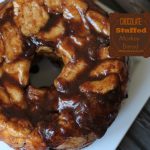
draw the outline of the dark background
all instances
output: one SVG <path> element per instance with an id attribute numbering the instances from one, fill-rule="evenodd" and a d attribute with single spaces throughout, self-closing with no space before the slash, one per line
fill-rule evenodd
<path id="1" fill-rule="evenodd" d="M 150 0 L 100 0 L 102 3 L 108 6 L 114 10 L 120 12 L 135 12 L 139 13 L 143 12 L 147 11 L 145 12 L 150 12 Z"/>
<path id="2" fill-rule="evenodd" d="M 142 111 L 137 118 L 128 132 L 117 149 L 118 150 L 150 150 L 150 98 L 148 102 L 146 105 L 143 109 Z M 150 12 L 150 0 L 98 0 L 115 11 L 124 13 L 131 12 L 137 13 Z"/>

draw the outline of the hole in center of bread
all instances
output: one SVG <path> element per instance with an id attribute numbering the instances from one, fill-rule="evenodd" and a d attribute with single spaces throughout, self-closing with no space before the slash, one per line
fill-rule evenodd
<path id="1" fill-rule="evenodd" d="M 54 83 L 54 81 L 60 73 L 62 69 L 62 64 L 57 60 L 52 59 L 44 56 L 36 56 L 33 61 L 30 71 L 30 84 L 35 87 L 39 88 L 44 87 L 49 87 L 53 85 Z"/>

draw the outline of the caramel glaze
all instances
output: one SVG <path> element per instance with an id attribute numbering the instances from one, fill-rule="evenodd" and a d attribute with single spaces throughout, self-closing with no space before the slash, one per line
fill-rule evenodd
<path id="1" fill-rule="evenodd" d="M 0 79 L 0 85 L 3 86 L 3 82 L 7 81 L 12 83 L 20 87 L 24 90 L 24 96 L 26 100 L 27 106 L 24 110 L 16 106 L 8 106 L 1 103 L 0 109 L 7 117 L 12 118 L 10 117 L 22 118 L 28 120 L 32 123 L 33 127 L 38 127 L 39 133 L 43 138 L 47 145 L 47 147 L 52 148 L 57 146 L 68 137 L 77 137 L 86 135 L 89 133 L 93 132 L 99 137 L 103 136 L 109 126 L 114 120 L 117 114 L 123 95 L 121 91 L 121 83 L 119 83 L 115 89 L 104 95 L 92 93 L 88 93 L 84 94 L 79 91 L 79 86 L 86 81 L 91 81 L 95 78 L 91 78 L 87 76 L 90 70 L 100 62 L 96 59 L 97 53 L 97 49 L 100 47 L 105 47 L 109 46 L 109 37 L 101 33 L 102 34 L 97 33 L 90 24 L 91 33 L 86 37 L 86 44 L 81 47 L 77 46 L 72 40 L 72 45 L 76 48 L 77 52 L 76 54 L 76 58 L 73 63 L 77 60 L 81 58 L 87 62 L 88 66 L 75 80 L 70 83 L 66 84 L 63 88 L 65 92 L 62 93 L 56 90 L 53 84 L 50 88 L 41 88 L 41 90 L 45 91 L 45 94 L 35 100 L 34 98 L 29 96 L 30 90 L 33 87 L 28 85 L 29 86 L 24 87 L 20 85 L 6 73 Z M 19 59 L 27 59 L 31 60 L 35 56 L 35 52 L 37 48 L 41 46 L 45 46 L 53 48 L 54 54 L 58 42 L 53 42 L 45 41 L 36 37 L 37 36 L 26 37 L 22 35 L 24 53 L 20 55 Z M 66 30 L 62 38 L 57 41 L 62 39 L 67 36 L 77 35 L 82 32 L 82 28 L 80 28 L 80 24 L 74 24 L 66 19 L 64 23 Z M 62 14 L 56 14 L 52 13 L 49 21 L 41 31 L 46 31 L 58 21 L 62 16 Z M 6 21 L 13 22 L 13 16 L 12 9 L 8 9 L 4 16 L 0 21 L 0 25 L 1 27 Z M 94 5 L 90 0 L 86 0 L 89 5 L 91 10 L 95 10 L 100 12 L 102 14 L 106 14 Z M 65 127 L 59 123 L 59 117 L 63 114 L 63 122 L 65 123 Z M 101 76 L 95 79 L 102 79 L 106 76 Z"/>

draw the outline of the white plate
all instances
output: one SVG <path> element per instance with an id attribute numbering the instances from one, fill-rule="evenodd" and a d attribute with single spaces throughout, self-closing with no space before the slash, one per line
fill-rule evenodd
<path id="1" fill-rule="evenodd" d="M 130 69 L 130 78 L 128 86 L 128 99 L 125 100 L 122 104 L 122 106 L 116 119 L 102 138 L 98 140 L 88 147 L 83 149 L 86 150 L 115 150 L 126 133 L 141 110 L 148 99 L 150 95 L 150 59 L 141 58 L 137 57 L 133 57 L 131 58 Z M 8 147 L 5 143 L 1 142 L 0 143 L 0 150 L 12 150 L 12 149 Z M 104 7 L 105 11 L 112 12 L 112 10 L 107 8 L 108 7 Z"/>
<path id="2" fill-rule="evenodd" d="M 117 117 L 113 123 L 109 128 L 106 133 L 102 138 L 98 140 L 88 147 L 83 149 L 86 150 L 115 150 L 118 146 L 125 135 L 141 110 L 148 100 L 150 96 L 150 58 L 134 57 L 130 57 L 130 67 L 129 74 L 130 74 L 128 86 L 128 98 L 123 101 L 121 108 Z M 95 0 L 97 4 L 109 13 L 113 13 L 113 10 L 102 4 L 99 1 Z"/>
<path id="3" fill-rule="evenodd" d="M 138 58 L 132 58 L 131 62 L 132 64 L 130 70 L 130 78 L 128 86 L 128 99 L 125 99 L 123 103 L 122 102 L 122 106 L 116 119 L 110 127 L 106 133 L 102 138 L 98 140 L 90 146 L 84 149 L 85 150 L 115 150 L 125 135 L 128 130 L 148 99 L 150 95 L 150 59 Z"/>

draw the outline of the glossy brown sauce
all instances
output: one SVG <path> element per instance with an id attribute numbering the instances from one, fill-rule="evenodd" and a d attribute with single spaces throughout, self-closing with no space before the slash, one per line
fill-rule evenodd
<path id="1" fill-rule="evenodd" d="M 12 8 L 8 8 L 6 12 L 4 13 L 3 18 L 0 18 L 0 26 L 1 26 L 7 22 L 8 21 L 12 23 L 13 24 L 14 24 L 13 17 L 13 9 Z"/>
<path id="2" fill-rule="evenodd" d="M 9 107 L 1 106 L 4 114 L 9 117 L 23 118 L 30 121 L 34 127 L 38 126 L 40 133 L 47 144 L 48 147 L 54 147 L 63 139 L 73 136 L 79 136 L 86 135 L 92 131 L 92 132 L 96 133 L 99 138 L 104 134 L 108 127 L 115 118 L 117 114 L 120 103 L 122 97 L 120 89 L 120 85 L 113 91 L 110 92 L 105 95 L 90 93 L 84 94 L 79 91 L 79 85 L 84 82 L 92 80 L 94 79 L 87 76 L 87 75 L 91 69 L 99 63 L 96 58 L 97 52 L 98 47 L 106 47 L 110 45 L 109 37 L 103 34 L 99 34 L 95 32 L 95 30 L 90 27 L 91 33 L 87 36 L 91 40 L 87 41 L 86 45 L 79 47 L 72 40 L 72 45 L 76 48 L 77 52 L 75 61 L 81 58 L 87 62 L 88 66 L 85 70 L 80 76 L 70 83 L 66 84 L 64 88 L 65 92 L 66 93 L 62 93 L 56 90 L 54 86 L 50 88 L 45 88 L 46 93 L 43 97 L 36 101 L 37 100 L 30 99 L 28 95 L 29 87 L 23 87 L 24 93 L 24 98 L 26 96 L 27 108 L 23 110 L 20 108 L 15 107 L 17 106 Z M 57 43 L 46 41 L 39 39 L 34 36 L 30 37 L 26 37 L 22 35 L 24 53 L 20 56 L 21 58 L 32 59 L 35 55 L 35 50 L 41 46 L 45 46 L 53 48 L 54 52 L 57 46 Z M 73 24 L 65 19 L 65 26 L 66 30 L 64 35 L 59 40 L 67 36 L 78 35 L 78 31 L 83 31 L 80 28 L 80 24 Z M 49 30 L 59 19 L 63 15 L 59 14 L 49 14 L 51 15 L 50 19 L 46 25 L 40 30 L 45 32 Z M 7 21 L 11 22 L 12 14 L 12 10 L 8 10 L 2 19 L 0 19 L 0 27 Z M 90 0 L 86 0 L 89 5 L 90 9 L 95 10 L 103 14 L 106 14 L 96 6 Z M 5 75 L 0 79 L 0 85 L 3 85 L 3 81 L 7 80 L 8 82 L 12 82 L 12 79 L 11 79 Z M 61 126 L 59 122 L 59 118 L 62 113 L 64 117 L 64 123 L 70 127 Z M 104 78 L 104 76 L 100 77 L 96 79 Z M 54 95 L 50 96 L 52 92 Z"/>
<path id="3" fill-rule="evenodd" d="M 44 46 L 54 48 L 54 43 L 48 41 L 44 41 L 35 37 L 27 37 L 23 36 L 24 46 L 23 44 L 24 48 L 23 46 L 24 52 L 22 56 L 23 57 L 27 57 L 28 58 L 32 56 L 34 56 L 36 49 L 40 47 L 40 46 Z"/>

